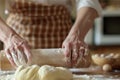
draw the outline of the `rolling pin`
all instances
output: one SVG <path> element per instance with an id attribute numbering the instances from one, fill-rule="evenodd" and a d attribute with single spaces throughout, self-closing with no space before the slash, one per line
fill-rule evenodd
<path id="1" fill-rule="evenodd" d="M 48 64 L 47 65 L 57 66 L 68 67 L 67 63 L 66 62 L 66 57 L 64 55 L 64 49 L 58 48 L 54 49 L 35 49 L 31 50 L 32 56 L 31 66 L 32 64 L 36 64 L 40 66 Z M 3 50 L 2 52 L 1 50 L 0 55 L 0 69 L 3 70 L 11 70 L 15 68 L 10 64 L 10 63 L 6 57 Z M 87 64 L 84 62 L 84 59 L 83 61 L 81 60 L 78 66 L 79 67 L 88 67 L 90 64 L 90 56 L 88 55 L 85 59 L 88 61 Z"/>
<path id="2" fill-rule="evenodd" d="M 32 53 L 32 64 L 45 65 L 46 64 L 56 66 L 67 66 L 66 63 L 65 59 L 66 59 L 63 53 L 64 49 L 36 49 L 31 51 Z"/>

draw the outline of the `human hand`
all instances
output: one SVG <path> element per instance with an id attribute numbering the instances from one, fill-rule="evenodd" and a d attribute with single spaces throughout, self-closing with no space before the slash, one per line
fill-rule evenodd
<path id="1" fill-rule="evenodd" d="M 8 40 L 7 38 L 5 42 L 4 40 L 5 49 L 5 53 L 7 57 L 10 62 L 14 67 L 19 67 L 17 66 L 24 65 L 25 66 L 29 64 L 31 60 L 31 55 L 27 42 L 18 35 L 16 33 L 12 35 L 12 33 L 9 38 L 8 36 Z"/>
<path id="2" fill-rule="evenodd" d="M 81 65 L 79 64 L 81 60 L 83 61 L 84 59 L 84 64 L 86 61 L 87 60 L 83 58 L 87 58 L 86 57 L 88 54 L 87 50 L 88 52 L 88 45 L 83 42 L 85 41 L 81 41 L 79 38 L 78 34 L 74 34 L 72 35 L 68 35 L 64 42 L 63 43 L 62 47 L 65 48 L 64 54 L 65 54 L 68 66 L 71 67 L 78 67 L 76 66 Z"/>

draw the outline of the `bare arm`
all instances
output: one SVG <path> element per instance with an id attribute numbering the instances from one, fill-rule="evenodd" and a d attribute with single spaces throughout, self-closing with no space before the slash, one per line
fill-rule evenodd
<path id="1" fill-rule="evenodd" d="M 98 15 L 95 9 L 87 7 L 83 7 L 85 8 L 81 8 L 77 13 L 76 21 L 75 22 L 69 34 L 70 35 L 76 34 L 76 32 L 79 32 L 79 38 L 82 42 L 84 40 L 85 36 L 87 33 L 91 28 L 93 24 L 94 20 Z"/>
<path id="2" fill-rule="evenodd" d="M 7 42 L 8 36 L 9 38 L 11 34 L 16 33 L 9 27 L 8 26 L 0 17 L 0 40 L 5 43 L 6 40 Z"/>
<path id="3" fill-rule="evenodd" d="M 84 39 L 87 33 L 91 28 L 93 24 L 94 20 L 98 15 L 95 9 L 87 7 L 83 7 L 85 8 L 81 8 L 77 13 L 77 16 L 75 22 L 72 27 L 72 28 L 69 33 L 67 37 L 63 43 L 62 47 L 65 48 L 65 53 L 64 51 L 66 58 L 67 56 L 67 61 L 68 65 L 74 67 L 72 66 L 76 67 L 80 67 L 79 66 L 79 62 L 81 62 L 85 63 L 83 64 L 84 67 L 88 67 L 90 64 L 90 60 L 89 60 L 88 59 L 90 58 L 89 54 L 85 54 L 87 55 L 84 54 L 87 53 L 86 50 L 87 52 L 87 46 L 84 42 Z M 87 63 L 83 61 L 79 61 L 82 55 L 83 58 L 84 58 L 86 56 L 87 59 L 85 59 L 82 60 L 88 60 L 88 61 L 87 62 Z M 81 64 L 83 63 L 80 63 Z M 83 65 L 80 65 L 81 66 Z M 84 55 L 84 57 L 83 56 Z"/>
<path id="4" fill-rule="evenodd" d="M 11 64 L 15 67 L 21 65 L 28 65 L 28 64 L 31 60 L 31 54 L 29 48 L 29 47 L 26 41 L 22 38 L 11 28 L 0 18 L 0 40 L 4 43 L 5 53 L 7 57 Z"/>

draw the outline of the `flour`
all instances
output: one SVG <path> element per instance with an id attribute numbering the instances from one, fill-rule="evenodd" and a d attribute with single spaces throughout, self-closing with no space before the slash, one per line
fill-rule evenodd
<path id="1" fill-rule="evenodd" d="M 14 80 L 13 77 L 13 75 L 2 75 L 4 76 L 0 76 L 0 80 Z"/>
<path id="2" fill-rule="evenodd" d="M 120 76 L 117 76 L 117 75 L 114 77 L 105 78 L 103 75 L 73 75 L 73 80 L 120 80 Z M 0 75 L 0 80 L 13 80 L 13 75 L 2 75 L 1 77 Z M 116 78 L 115 79 L 115 77 L 116 77 Z"/>

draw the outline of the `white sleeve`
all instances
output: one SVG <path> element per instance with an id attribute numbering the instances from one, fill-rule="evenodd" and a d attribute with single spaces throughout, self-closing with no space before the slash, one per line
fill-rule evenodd
<path id="1" fill-rule="evenodd" d="M 78 10 L 83 7 L 90 7 L 95 9 L 99 15 L 100 16 L 102 12 L 102 9 L 100 4 L 98 0 L 76 0 L 77 7 L 77 11 Z"/>

